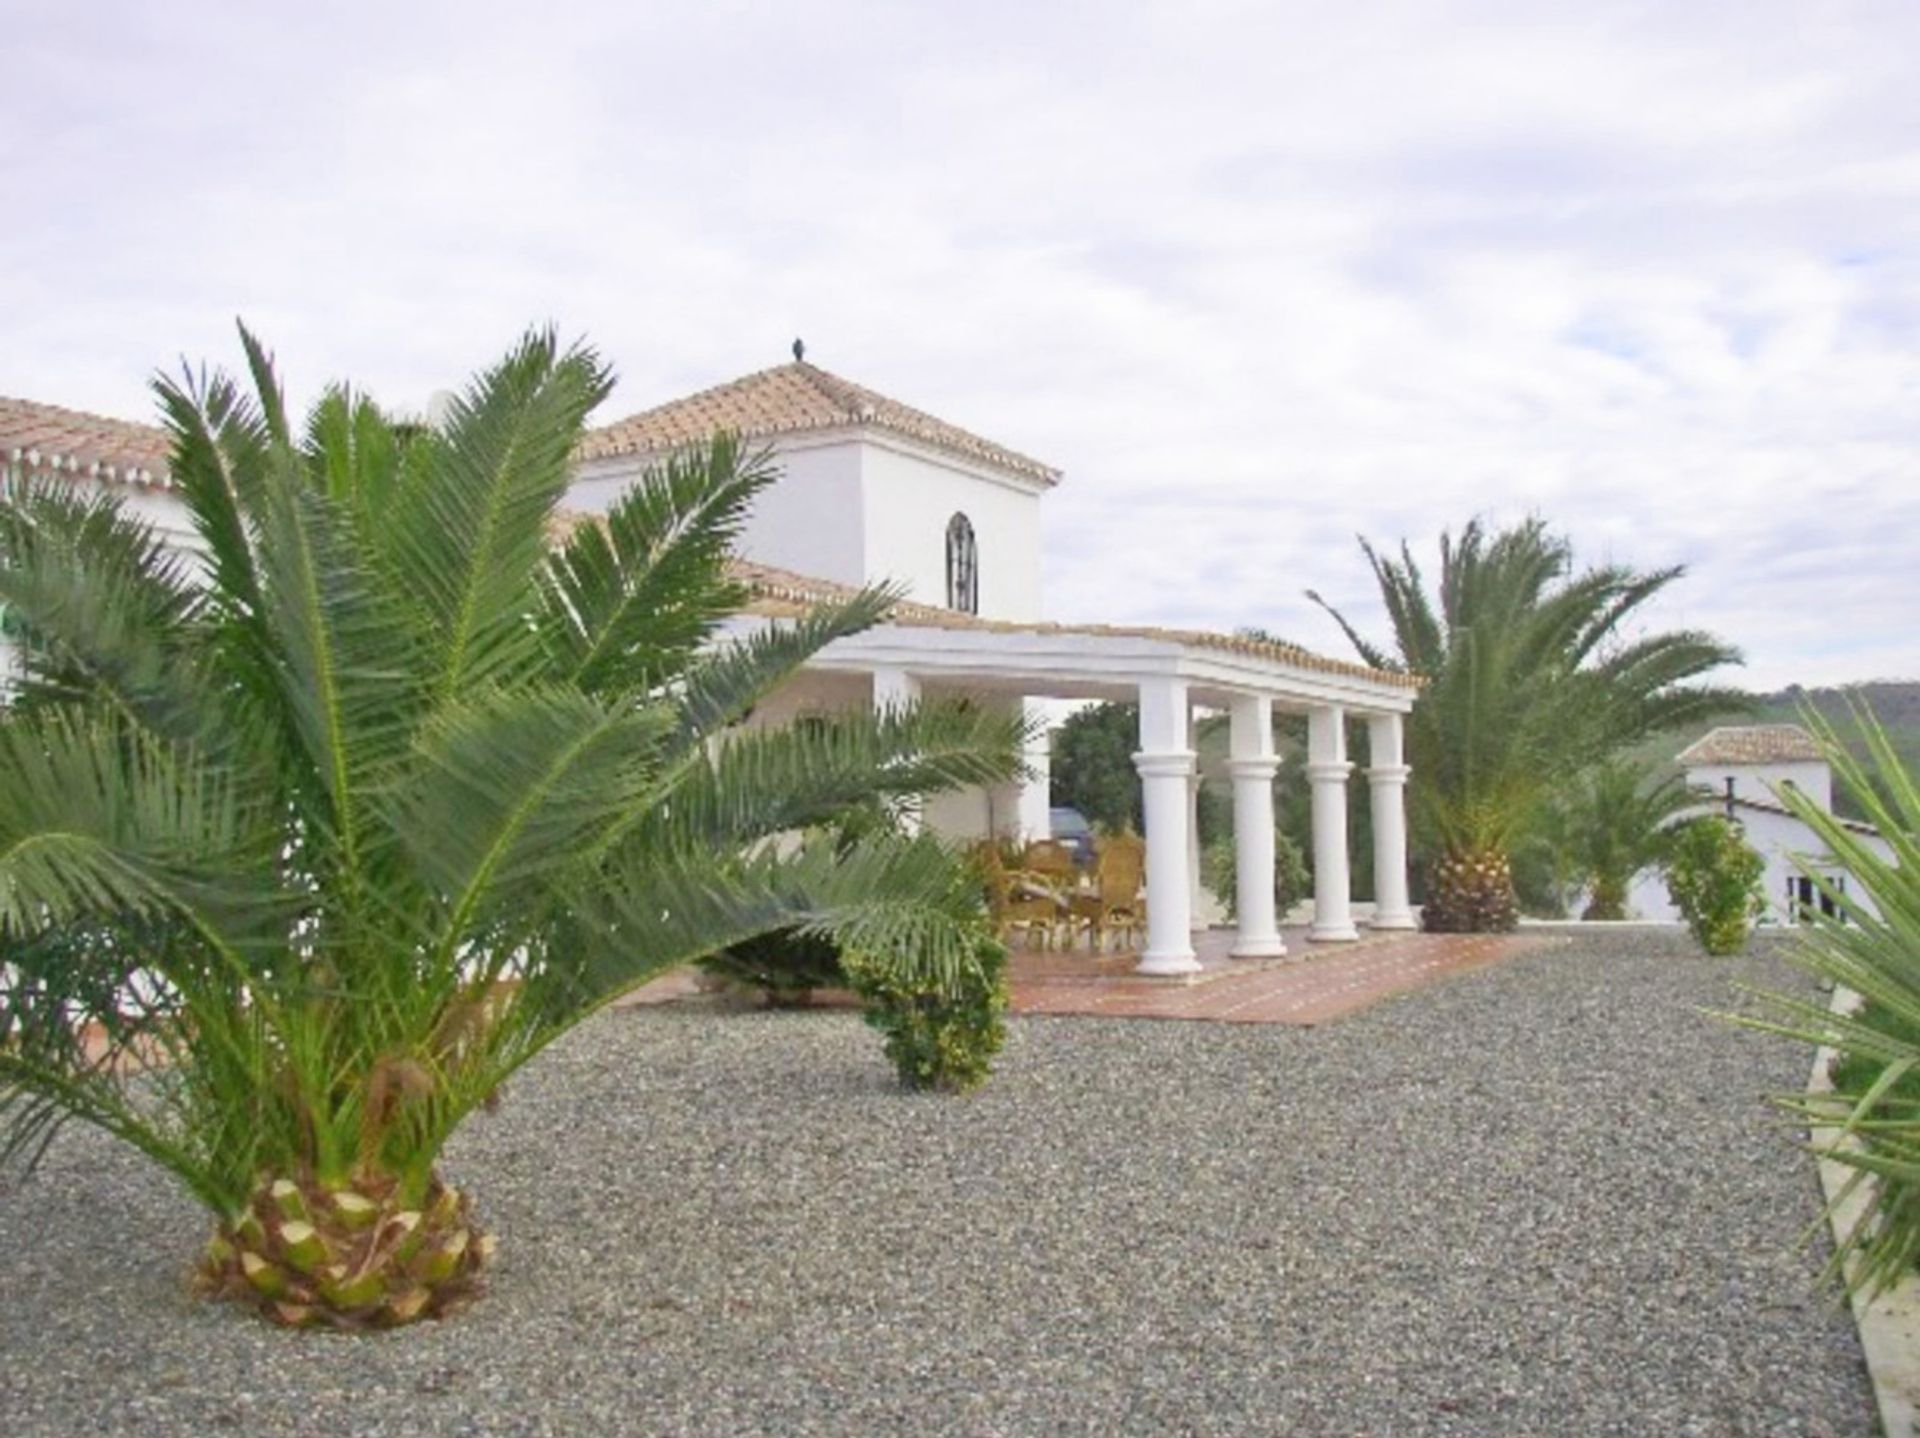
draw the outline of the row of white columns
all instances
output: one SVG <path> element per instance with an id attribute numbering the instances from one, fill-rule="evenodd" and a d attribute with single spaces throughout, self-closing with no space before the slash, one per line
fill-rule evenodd
<path id="1" fill-rule="evenodd" d="M 1195 972 L 1200 967 L 1192 947 L 1197 759 L 1190 742 L 1189 700 L 1185 681 L 1164 678 L 1140 685 L 1140 750 L 1134 757 L 1143 785 L 1147 854 L 1147 945 L 1138 968 L 1143 973 L 1171 975 Z M 1279 764 L 1272 747 L 1272 704 L 1266 695 L 1240 695 L 1231 704 L 1228 770 L 1232 780 L 1236 867 L 1236 957 L 1271 957 L 1285 954 L 1276 912 L 1273 783 Z M 1310 710 L 1307 774 L 1311 787 L 1315 902 L 1310 937 L 1319 941 L 1348 941 L 1359 937 L 1352 917 L 1347 842 L 1347 781 L 1353 767 L 1346 754 L 1344 710 L 1331 704 Z M 1391 713 L 1370 716 L 1368 772 L 1374 845 L 1375 928 L 1403 929 L 1415 927 L 1408 899 L 1404 789 L 1410 771 L 1404 762 L 1401 717 Z"/>
<path id="2" fill-rule="evenodd" d="M 1200 887 L 1197 813 L 1198 765 L 1191 743 L 1189 690 L 1183 679 L 1143 680 L 1139 690 L 1139 751 L 1133 756 L 1143 787 L 1147 873 L 1147 937 L 1139 971 L 1167 975 L 1191 973 L 1200 967 L 1191 941 Z M 1275 836 L 1273 786 L 1279 763 L 1272 744 L 1272 701 L 1267 695 L 1243 694 L 1231 701 L 1228 769 L 1232 782 L 1236 861 L 1236 958 L 1284 956 L 1275 903 Z M 1310 710 L 1308 757 L 1315 894 L 1310 937 L 1317 941 L 1349 941 L 1358 937 L 1351 910 L 1348 850 L 1346 716 L 1341 706 L 1327 705 Z M 1404 760 L 1401 716 L 1390 712 L 1368 718 L 1375 905 L 1372 928 L 1406 930 L 1416 925 L 1408 900 L 1404 789 L 1410 772 Z M 902 669 L 882 668 L 873 673 L 873 704 L 882 711 L 913 705 L 922 696 L 918 677 Z"/>

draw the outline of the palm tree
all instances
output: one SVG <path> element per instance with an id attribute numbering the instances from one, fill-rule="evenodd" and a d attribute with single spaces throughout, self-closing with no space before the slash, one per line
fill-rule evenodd
<path id="1" fill-rule="evenodd" d="M 789 731 L 741 725 L 757 701 L 824 645 L 881 619 L 893 596 L 874 589 L 784 626 L 727 628 L 746 598 L 725 565 L 730 544 L 772 469 L 723 436 L 654 468 L 604 516 L 556 539 L 572 448 L 611 379 L 593 352 L 534 333 L 468 387 L 441 427 L 394 425 L 366 397 L 335 387 L 293 431 L 267 354 L 243 331 L 256 399 L 222 376 L 156 381 L 199 553 L 184 558 L 113 501 L 19 480 L 0 504 L 0 597 L 24 642 L 19 690 L 0 721 L 0 1156 L 34 1157 L 65 1119 L 94 1123 L 173 1172 L 217 1217 L 203 1278 L 289 1324 L 391 1325 L 442 1312 L 471 1294 L 492 1245 L 435 1164 L 454 1128 L 556 1038 L 651 974 L 775 928 L 831 934 L 849 955 L 925 986 L 958 985 L 978 960 L 977 903 L 936 841 L 877 831 L 854 845 L 768 843 L 873 795 L 901 797 L 1018 773 L 1019 724 L 962 707 L 851 715 Z"/>
<path id="2" fill-rule="evenodd" d="M 1552 805 L 1542 825 L 1559 853 L 1559 869 L 1588 895 L 1583 920 L 1618 921 L 1628 918 L 1626 903 L 1633 876 L 1661 860 L 1670 845 L 1673 822 L 1697 802 L 1678 772 L 1652 782 L 1645 767 L 1619 758 L 1602 761 L 1560 801 Z"/>
<path id="3" fill-rule="evenodd" d="M 1740 707 L 1743 695 L 1693 682 L 1714 668 L 1739 661 L 1738 652 L 1706 633 L 1687 631 L 1621 637 L 1639 609 L 1685 572 L 1680 567 L 1644 572 L 1612 564 L 1574 573 L 1570 547 L 1535 518 L 1497 533 L 1470 522 L 1457 538 L 1441 535 L 1439 589 L 1432 596 L 1408 545 L 1389 558 L 1362 540 L 1393 629 L 1393 648 L 1369 641 L 1316 594 L 1308 594 L 1336 619 L 1366 664 L 1417 674 L 1425 685 L 1410 717 L 1408 739 L 1416 836 L 1428 863 L 1424 923 L 1434 931 L 1501 930 L 1517 922 L 1509 851 L 1557 785 L 1647 734 Z"/>

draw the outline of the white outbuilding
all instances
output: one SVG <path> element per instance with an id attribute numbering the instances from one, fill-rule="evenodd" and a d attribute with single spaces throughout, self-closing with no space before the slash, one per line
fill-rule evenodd
<path id="1" fill-rule="evenodd" d="M 1795 789 L 1824 811 L 1832 813 L 1832 770 L 1812 735 L 1796 724 L 1716 727 L 1676 756 L 1689 787 L 1702 797 L 1693 815 L 1719 813 L 1741 826 L 1747 841 L 1764 859 L 1765 922 L 1792 924 L 1811 908 L 1833 912 L 1833 900 L 1822 893 L 1804 866 L 1810 866 L 1845 893 L 1848 879 L 1816 834 L 1780 800 L 1783 792 Z M 1637 876 L 1628 903 L 1638 917 L 1676 920 L 1679 916 L 1667 895 L 1663 875 L 1651 870 Z M 1884 857 L 1890 857 L 1890 847 L 1870 825 L 1842 818 L 1841 823 Z"/>

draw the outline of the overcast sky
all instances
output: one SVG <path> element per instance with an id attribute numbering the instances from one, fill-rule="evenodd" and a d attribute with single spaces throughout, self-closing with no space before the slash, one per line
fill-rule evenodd
<path id="1" fill-rule="evenodd" d="M 1590 558 L 1691 568 L 1658 620 L 1713 628 L 1745 648 L 1754 686 L 1920 675 L 1920 4 L 1733 3 L 1148 4 L 556 3 L 1 3 L 0 174 L 11 216 L 0 232 L 0 392 L 146 419 L 146 375 L 181 354 L 234 362 L 231 317 L 243 313 L 277 348 L 297 396 L 343 374 L 410 406 L 492 358 L 530 322 L 550 320 L 599 344 L 623 376 L 605 419 L 783 360 L 796 334 L 822 366 L 1063 467 L 1068 479 L 1047 501 L 1047 602 L 1052 618 L 1266 627 L 1335 654 L 1345 641 L 1301 596 L 1309 586 L 1381 627 L 1356 535 L 1421 547 L 1475 515 L 1544 514 Z"/>

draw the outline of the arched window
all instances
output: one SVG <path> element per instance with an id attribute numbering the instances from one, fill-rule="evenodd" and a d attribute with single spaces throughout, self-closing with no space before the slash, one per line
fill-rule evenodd
<path id="1" fill-rule="evenodd" d="M 970 521 L 963 513 L 956 513 L 949 522 L 946 533 L 947 604 L 949 608 L 970 614 L 978 614 L 978 569 L 975 533 Z"/>

